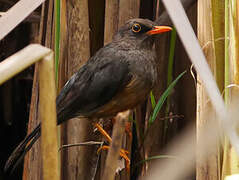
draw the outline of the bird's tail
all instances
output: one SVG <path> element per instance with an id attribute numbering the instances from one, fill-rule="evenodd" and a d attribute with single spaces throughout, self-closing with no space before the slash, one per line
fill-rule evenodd
<path id="1" fill-rule="evenodd" d="M 12 173 L 14 170 L 19 164 L 23 159 L 25 155 L 31 148 L 38 138 L 40 137 L 41 133 L 41 126 L 40 124 L 27 136 L 26 136 L 24 140 L 17 146 L 8 159 L 5 165 L 4 170 L 4 171 L 8 173 Z"/>

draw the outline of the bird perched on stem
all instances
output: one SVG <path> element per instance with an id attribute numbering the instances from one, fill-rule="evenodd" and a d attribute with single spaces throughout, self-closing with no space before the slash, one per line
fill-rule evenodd
<path id="1" fill-rule="evenodd" d="M 57 108 L 57 123 L 59 124 L 71 118 L 76 117 L 98 118 L 111 117 L 115 116 L 118 113 L 135 107 L 146 99 L 150 91 L 154 86 L 157 80 L 157 70 L 155 60 L 155 53 L 153 49 L 154 35 L 172 30 L 171 28 L 166 26 L 158 26 L 152 21 L 145 19 L 131 19 L 123 26 L 118 31 L 113 38 L 112 42 L 106 45 L 102 48 L 92 57 L 70 78 L 61 91 L 56 100 Z M 11 155 L 5 165 L 5 172 L 15 168 L 23 158 L 41 134 L 41 125 L 39 124 L 17 147 Z"/>

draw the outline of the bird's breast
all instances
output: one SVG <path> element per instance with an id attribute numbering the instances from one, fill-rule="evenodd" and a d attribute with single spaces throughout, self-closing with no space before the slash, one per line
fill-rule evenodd
<path id="1" fill-rule="evenodd" d="M 125 110 L 134 108 L 136 106 L 146 100 L 150 91 L 153 87 L 156 81 L 157 75 L 157 73 L 155 63 L 155 56 L 152 54 L 145 54 L 135 51 L 133 52 L 128 54 L 129 57 L 127 58 L 129 66 L 129 70 L 131 74 L 132 77 L 129 83 L 121 89 L 118 92 L 109 102 L 98 109 L 92 116 L 97 117 L 107 117 L 116 115 L 119 112 L 125 111 Z"/>

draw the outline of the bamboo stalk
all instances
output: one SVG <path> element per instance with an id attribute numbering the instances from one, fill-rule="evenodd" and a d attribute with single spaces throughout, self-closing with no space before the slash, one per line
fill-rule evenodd
<path id="1" fill-rule="evenodd" d="M 224 2 L 222 1 L 215 0 L 211 0 L 212 21 L 212 33 L 213 37 L 212 38 L 213 41 L 212 42 L 214 45 L 214 52 L 216 60 L 215 65 L 216 65 L 215 72 L 215 76 L 217 83 L 218 86 L 221 92 L 225 91 L 224 90 L 224 57 L 225 55 L 224 50 L 225 46 L 224 39 L 224 14 L 225 13 Z"/>
<path id="2" fill-rule="evenodd" d="M 225 60 L 225 101 L 231 111 L 232 109 L 232 114 L 235 114 L 235 106 L 238 107 L 238 99 L 239 91 L 237 87 L 228 88 L 229 85 L 232 84 L 238 85 L 239 83 L 238 78 L 239 80 L 239 64 L 238 53 L 239 49 L 238 44 L 239 37 L 238 35 L 239 31 L 238 24 L 239 19 L 238 8 L 238 4 L 239 4 L 237 0 L 226 0 L 225 3 Z M 222 175 L 222 179 L 226 178 L 227 176 L 235 174 L 239 174 L 239 159 L 238 155 L 235 150 L 235 149 L 230 143 L 227 137 L 225 137 L 223 146 L 224 150 L 223 158 Z"/>
<path id="3" fill-rule="evenodd" d="M 62 0 L 61 3 L 61 15 L 60 19 L 61 23 L 60 24 L 60 55 L 59 64 L 58 81 L 57 94 L 58 94 L 61 88 L 62 87 L 63 87 L 68 78 L 67 74 L 66 58 L 67 60 L 67 31 L 68 33 L 67 24 L 67 13 L 66 0 Z"/>
<path id="4" fill-rule="evenodd" d="M 139 17 L 140 1 L 138 0 L 120 0 L 119 3 L 119 12 L 118 23 L 118 27 L 119 27 L 125 24 L 125 22 L 131 18 L 134 18 Z"/>
<path id="5" fill-rule="evenodd" d="M 42 121 L 41 126 L 41 149 L 43 161 L 43 180 L 59 180 L 60 178 L 58 167 L 59 163 L 58 156 L 57 131 L 56 116 L 56 101 L 55 103 L 56 95 L 56 91 L 54 73 L 54 69 L 53 52 L 41 60 L 39 64 L 40 71 L 39 69 L 40 95 L 40 116 Z"/>
<path id="6" fill-rule="evenodd" d="M 43 176 L 45 180 L 55 180 L 59 179 L 58 164 L 57 146 L 56 135 L 56 106 L 55 101 L 56 97 L 55 86 L 54 72 L 53 59 L 53 54 L 51 50 L 40 45 L 36 44 L 32 44 L 15 54 L 3 61 L 0 65 L 0 74 L 3 74 L 0 78 L 0 84 L 1 84 L 34 63 L 42 59 L 44 59 L 40 63 L 40 99 L 41 103 L 40 106 L 40 110 L 42 121 L 42 140 L 43 167 L 44 171 Z"/>
<path id="7" fill-rule="evenodd" d="M 19 24 L 31 13 L 46 0 L 31 1 L 33 0 L 20 0 L 4 14 L 5 15 L 0 18 L 0 27 L 1 25 L 0 32 L 0 40 L 2 39 L 10 32 Z"/>
<path id="8" fill-rule="evenodd" d="M 105 5 L 105 30 L 104 35 L 105 33 L 104 40 L 104 44 L 105 44 L 109 43 L 112 39 L 114 34 L 117 30 L 118 29 L 119 13 L 119 1 L 106 0 Z"/>
<path id="9" fill-rule="evenodd" d="M 105 45 L 112 41 L 113 36 L 116 31 L 118 30 L 119 16 L 119 0 L 114 1 L 110 0 L 105 0 L 105 13 L 104 36 L 104 45 Z M 106 159 L 108 155 L 107 155 L 104 153 L 102 153 L 101 158 L 100 174 L 98 178 L 101 179 L 103 179 L 100 177 L 104 176 L 106 164 Z M 125 8 L 127 9 L 126 6 Z"/>
<path id="10" fill-rule="evenodd" d="M 42 178 L 42 161 L 40 147 L 40 141 L 36 142 L 29 153 L 27 153 L 24 159 L 24 164 L 22 180 L 41 180 Z M 38 79 L 39 81 L 38 73 L 39 69 L 38 68 L 38 63 L 36 63 L 35 66 L 33 83 L 30 110 L 27 133 L 29 134 L 40 122 L 40 119 L 38 115 L 39 106 L 38 101 L 39 103 L 39 95 L 38 91 L 39 87 Z"/>
<path id="11" fill-rule="evenodd" d="M 235 10 L 234 15 L 234 29 L 235 45 L 235 49 L 236 47 L 235 53 L 235 57 L 234 61 L 236 70 L 235 69 L 234 78 L 235 76 L 234 81 L 237 84 L 239 84 L 239 34 L 238 36 L 239 32 L 239 3 L 237 0 L 235 3 L 236 6 L 234 12 Z"/>
<path id="12" fill-rule="evenodd" d="M 225 54 L 225 82 L 224 86 L 227 87 L 229 84 L 229 0 L 225 0 L 225 50 L 224 48 Z M 229 93 L 229 89 L 226 88 L 225 90 L 225 94 L 224 96 L 226 104 L 228 101 Z"/>
<path id="13" fill-rule="evenodd" d="M 105 168 L 103 178 L 101 179 L 108 180 L 113 180 L 115 176 L 117 165 L 118 167 L 118 163 L 119 154 L 122 143 L 122 138 L 124 134 L 125 127 L 125 123 L 128 118 L 130 112 L 129 110 L 118 114 L 115 118 L 116 118 L 116 122 L 114 125 L 112 138 L 112 142 L 111 142 L 109 151 L 107 156 Z"/>
<path id="14" fill-rule="evenodd" d="M 223 36 L 224 31 L 222 26 L 224 21 L 221 21 L 223 14 L 223 3 L 219 3 L 214 0 L 209 1 L 205 0 L 199 0 L 198 3 L 198 37 L 203 50 L 214 76 L 221 91 L 223 90 L 223 83 L 224 85 L 223 76 L 224 72 L 223 67 L 224 63 L 223 50 L 224 45 L 220 43 L 224 41 L 221 41 L 216 40 L 221 36 Z M 201 151 L 207 151 L 205 148 L 200 151 L 197 151 L 197 179 L 201 180 L 208 179 L 214 179 L 216 180 L 220 179 L 220 147 L 217 143 L 218 151 L 212 152 L 207 158 L 203 157 L 204 152 Z M 201 82 L 200 78 L 198 78 L 197 89 L 197 150 L 204 140 L 203 135 L 205 127 L 206 129 L 208 119 L 207 117 L 209 113 L 213 112 L 212 106 L 207 95 L 205 87 Z M 217 23 L 219 18 L 221 23 Z"/>
<path id="15" fill-rule="evenodd" d="M 0 80 L 0 85 L 2 84 L 9 79 L 25 69 L 36 62 L 41 59 L 45 56 L 49 54 L 51 51 L 51 50 L 47 48 L 37 44 L 32 44 L 28 46 L 15 54 L 6 59 L 0 63 L 0 75 L 1 73 Z"/>
<path id="16" fill-rule="evenodd" d="M 66 81 L 68 79 L 89 59 L 90 55 L 89 16 L 88 5 L 89 1 L 85 0 L 78 1 L 74 1 L 70 1 L 62 2 L 64 9 L 62 7 L 62 17 L 65 16 L 63 20 L 61 26 L 62 34 L 60 47 L 62 51 L 60 59 L 59 70 L 60 73 L 59 84 L 60 89 Z M 98 146 L 87 146 L 85 147 L 78 147 L 67 150 L 62 152 L 61 161 L 61 173 L 62 179 L 69 179 L 74 180 L 79 179 L 94 179 L 98 162 L 99 154 L 97 154 Z M 100 135 L 94 132 L 93 127 L 90 120 L 82 118 L 75 118 L 63 124 L 61 130 L 61 143 L 66 144 L 79 143 L 93 140 L 96 141 L 100 141 Z"/>
<path id="17" fill-rule="evenodd" d="M 43 177 L 42 164 L 41 147 L 40 149 L 41 144 L 41 140 L 39 140 L 26 155 L 24 159 L 24 164 L 23 179 L 26 180 L 41 180 Z M 52 18 L 53 12 L 53 0 L 50 0 L 43 4 L 41 12 L 41 17 L 39 33 L 38 39 L 38 43 L 42 44 L 46 47 L 53 49 L 53 46 L 51 45 L 52 41 L 52 32 L 53 16 Z M 31 103 L 30 110 L 28 125 L 28 133 L 30 133 L 41 121 L 39 114 L 39 69 L 38 62 L 35 66 L 32 93 Z"/>

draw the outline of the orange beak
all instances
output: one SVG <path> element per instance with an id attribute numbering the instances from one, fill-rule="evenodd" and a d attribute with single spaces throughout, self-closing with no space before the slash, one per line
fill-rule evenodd
<path id="1" fill-rule="evenodd" d="M 167 26 L 154 26 L 153 29 L 147 32 L 148 35 L 152 35 L 159 34 L 165 32 L 171 31 L 173 29 L 171 27 Z"/>

